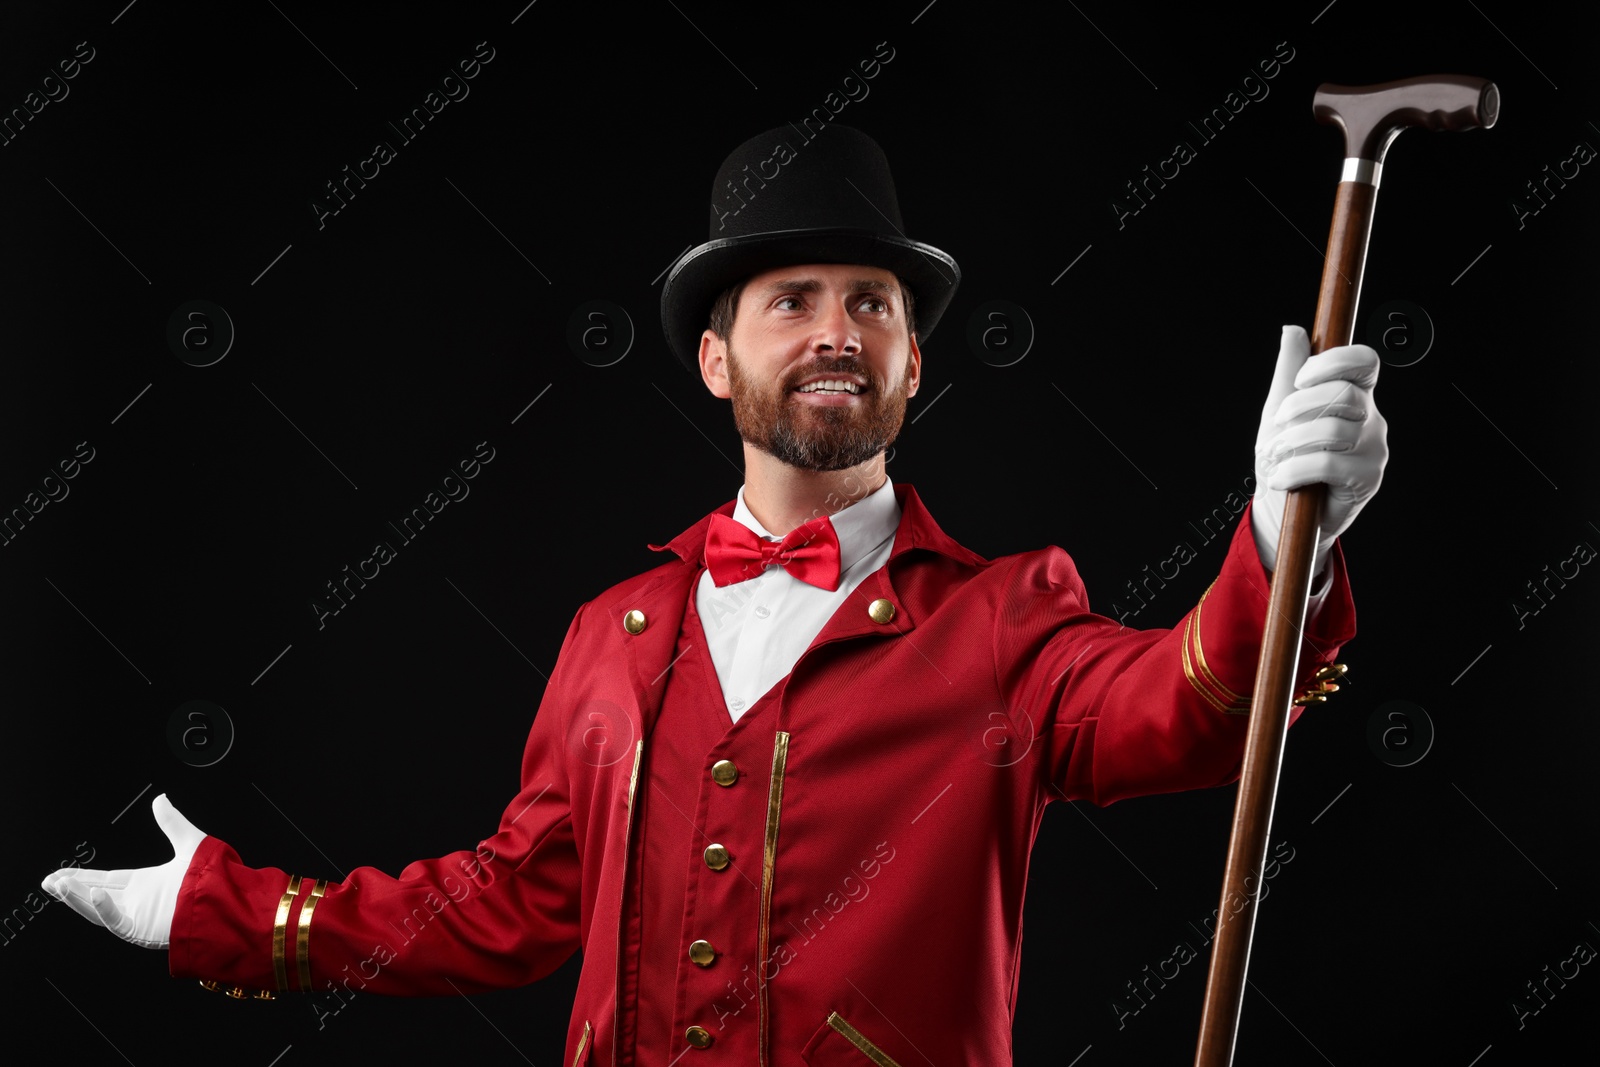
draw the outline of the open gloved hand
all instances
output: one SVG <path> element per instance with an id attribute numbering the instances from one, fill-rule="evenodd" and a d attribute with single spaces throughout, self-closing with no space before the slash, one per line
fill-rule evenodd
<path id="1" fill-rule="evenodd" d="M 1252 531 L 1263 566 L 1270 572 L 1275 568 L 1280 528 L 1288 490 L 1321 482 L 1328 486 L 1312 574 L 1321 575 L 1333 543 L 1377 491 L 1388 456 L 1386 423 L 1372 396 L 1380 365 L 1376 351 L 1365 344 L 1331 348 L 1311 359 L 1309 337 L 1300 326 L 1284 326 L 1272 385 L 1262 413 L 1255 450 L 1255 490 L 1252 511 Z"/>
<path id="2" fill-rule="evenodd" d="M 192 857 L 205 835 L 170 804 L 164 792 L 151 802 L 155 819 L 173 846 L 175 857 L 160 866 L 112 871 L 66 868 L 51 873 L 41 883 L 43 890 L 68 905 L 80 915 L 132 944 L 155 949 L 168 948 L 178 894 Z"/>

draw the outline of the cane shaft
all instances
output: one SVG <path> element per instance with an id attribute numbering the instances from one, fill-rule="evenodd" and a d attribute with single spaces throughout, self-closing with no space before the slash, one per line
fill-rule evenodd
<path id="1" fill-rule="evenodd" d="M 1298 669 L 1298 656 L 1326 486 L 1319 484 L 1288 492 L 1282 521 L 1247 736 L 1197 1052 L 1196 1067 L 1227 1067 L 1232 1061 L 1272 817 Z M 1365 182 L 1347 181 L 1339 183 L 1311 341 L 1312 354 L 1350 342 L 1377 188 Z"/>
<path id="2" fill-rule="evenodd" d="M 1345 181 L 1338 184 L 1316 316 L 1311 334 L 1311 353 L 1316 354 L 1330 348 L 1350 343 L 1377 191 L 1376 185 L 1358 181 Z"/>

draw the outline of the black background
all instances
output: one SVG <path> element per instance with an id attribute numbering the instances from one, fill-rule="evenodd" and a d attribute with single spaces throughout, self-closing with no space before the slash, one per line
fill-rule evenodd
<path id="1" fill-rule="evenodd" d="M 1348 687 L 1291 732 L 1273 833 L 1295 851 L 1274 880 L 1257 931 L 1236 1063 L 1544 1063 L 1573 1038 L 1590 1051 L 1600 980 L 1589 966 L 1520 1027 L 1511 1000 L 1583 942 L 1600 947 L 1594 849 L 1593 566 L 1519 620 L 1514 598 L 1600 532 L 1593 468 L 1593 217 L 1600 181 L 1587 165 L 1521 226 L 1511 203 L 1528 180 L 1599 140 L 1591 33 L 1546 6 L 1312 2 L 1275 8 L 933 3 L 837 5 L 502 3 L 323 10 L 304 4 L 10 4 L 0 18 L 0 104 L 7 114 L 85 39 L 95 58 L 0 151 L 4 220 L 0 508 L 9 514 L 81 440 L 95 457 L 1 552 L 7 914 L 87 840 L 102 868 L 165 858 L 147 803 L 159 791 L 254 863 L 324 876 L 472 847 L 515 791 L 520 747 L 566 627 L 579 603 L 660 560 L 649 551 L 737 492 L 740 446 L 726 408 L 667 354 L 658 324 L 659 275 L 705 231 L 708 182 L 722 156 L 751 134 L 804 116 L 886 40 L 895 56 L 837 118 L 874 134 L 893 162 L 908 233 L 955 254 L 966 280 L 924 353 L 924 383 L 889 465 L 956 539 L 989 558 L 1057 543 L 1073 554 L 1100 610 L 1244 480 L 1282 323 L 1310 324 L 1342 143 L 1309 115 L 1314 87 L 1453 71 L 1495 78 L 1505 103 L 1495 130 L 1402 137 L 1389 152 L 1361 307 L 1405 299 L 1427 310 L 1437 334 L 1425 359 L 1389 351 L 1377 395 L 1392 428 L 1384 487 L 1345 540 L 1360 616 Z M 106 1062 L 323 1063 L 346 1057 L 557 1063 L 578 960 L 539 985 L 465 1000 L 360 999 L 321 1029 L 306 1002 L 238 1003 L 166 977 L 164 954 L 132 949 L 54 905 L 8 928 L 1 949 L 13 1039 Z M 1015 1036 L 1018 1064 L 1188 1063 L 1206 977 L 1198 960 L 1120 1027 L 1111 1001 L 1216 907 L 1234 790 L 1050 808 L 1034 853 Z M 310 601 L 481 440 L 496 458 L 401 557 L 320 631 Z M 496 56 L 426 130 L 320 230 L 310 203 L 482 40 Z M 197 298 L 225 307 L 237 333 L 227 357 L 204 369 L 183 363 L 165 340 L 174 309 Z M 167 745 L 168 716 L 194 698 L 224 707 L 238 734 L 221 763 L 187 767 Z M 594 298 L 623 306 L 638 331 L 625 359 L 597 368 L 568 349 L 568 316 Z M 966 344 L 967 319 L 994 298 L 1024 306 L 1038 334 L 1026 359 L 1000 368 Z M 1435 735 L 1421 762 L 1394 768 L 1368 744 L 1368 723 L 1395 699 L 1424 707 Z M 1209 145 L 1189 130 L 1282 43 L 1294 57 Z M 1182 138 L 1199 154 L 1120 230 L 1111 200 Z M 1136 625 L 1172 625 L 1216 574 L 1218 540 L 1138 616 Z"/>

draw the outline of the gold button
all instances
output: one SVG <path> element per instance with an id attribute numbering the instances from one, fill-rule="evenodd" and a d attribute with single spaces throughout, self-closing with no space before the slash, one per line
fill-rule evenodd
<path id="1" fill-rule="evenodd" d="M 880 598 L 872 601 L 868 609 L 869 616 L 875 623 L 886 624 L 892 620 L 896 612 L 894 604 L 889 600 Z"/>
<path id="2" fill-rule="evenodd" d="M 626 631 L 633 636 L 642 632 L 646 626 L 646 616 L 640 611 L 636 609 L 627 612 L 624 617 L 623 624 Z"/>
<path id="3" fill-rule="evenodd" d="M 724 759 L 716 762 L 711 769 L 712 779 L 720 786 L 731 786 L 736 781 L 739 772 L 736 764 L 729 760 Z"/>
<path id="4" fill-rule="evenodd" d="M 689 946 L 689 956 L 692 962 L 702 967 L 708 966 L 714 961 L 716 954 L 714 948 L 707 940 L 696 940 Z"/>
<path id="5" fill-rule="evenodd" d="M 703 1027 L 697 1026 L 690 1026 L 685 1033 L 685 1037 L 690 1046 L 697 1049 L 709 1048 L 714 1040 L 713 1035 Z"/>
<path id="6" fill-rule="evenodd" d="M 704 858 L 708 867 L 713 870 L 721 870 L 728 866 L 730 859 L 729 854 L 725 847 L 719 844 L 713 844 L 704 849 Z"/>

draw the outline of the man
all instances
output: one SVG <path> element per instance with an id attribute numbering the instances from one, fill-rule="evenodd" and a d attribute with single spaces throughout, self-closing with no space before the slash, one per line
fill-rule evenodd
<path id="1" fill-rule="evenodd" d="M 888 480 L 883 459 L 920 384 L 921 350 L 960 280 L 950 255 L 903 237 L 887 160 L 867 136 L 837 124 L 795 149 L 790 129 L 771 130 L 734 150 L 714 183 L 710 239 L 674 265 L 661 305 L 669 345 L 717 397 L 730 399 L 744 444 L 746 484 L 732 500 L 658 549 L 672 558 L 584 604 L 571 624 L 526 743 L 521 786 L 494 835 L 471 850 L 408 865 L 397 878 L 363 867 L 339 883 L 246 866 L 221 840 L 204 835 L 159 796 L 153 807 L 176 852 L 169 864 L 130 872 L 57 871 L 44 886 L 88 918 L 137 944 L 169 948 L 171 973 L 246 990 L 447 994 L 529 983 L 584 950 L 564 1062 L 667 1067 L 679 1059 L 746 1064 L 1008 1064 L 1028 856 L 1046 803 L 1068 797 L 1105 804 L 1126 796 L 1224 784 L 1237 778 L 1284 490 L 1319 480 L 1330 484 L 1302 653 L 1302 688 L 1353 633 L 1353 610 L 1336 538 L 1377 488 L 1386 456 L 1384 423 L 1371 402 L 1376 355 L 1364 346 L 1333 350 L 1308 363 L 1304 331 L 1286 328 L 1257 443 L 1258 488 L 1215 582 L 1175 630 L 1133 631 L 1092 613 L 1071 560 L 1057 547 L 987 561 L 944 535 L 911 487 Z"/>

